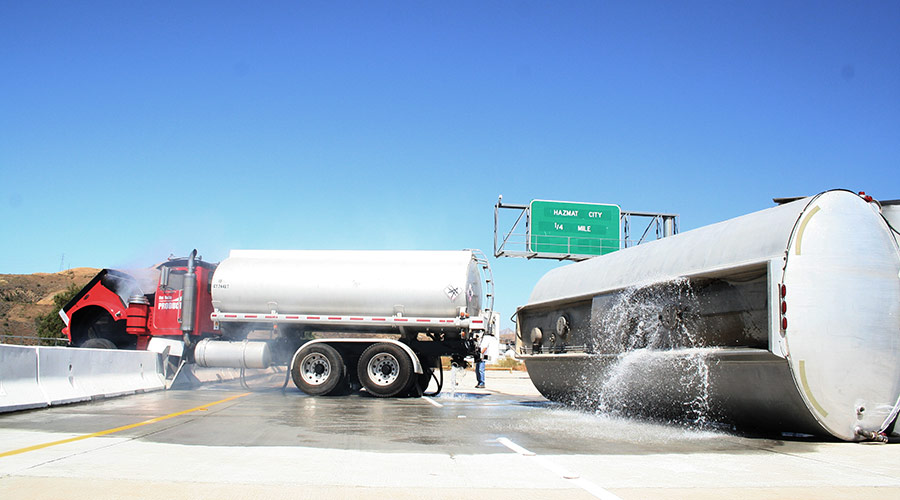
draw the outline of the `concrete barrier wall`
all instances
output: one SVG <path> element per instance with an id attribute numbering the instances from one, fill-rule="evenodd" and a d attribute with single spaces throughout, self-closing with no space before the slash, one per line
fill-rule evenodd
<path id="1" fill-rule="evenodd" d="M 0 344 L 0 407 L 0 411 L 12 411 L 33 408 L 39 408 L 49 405 L 38 382 L 38 363 L 37 350 L 29 347 L 5 345 Z"/>
<path id="2" fill-rule="evenodd" d="M 154 352 L 93 349 L 75 349 L 63 347 L 33 347 L 0 345 L 0 412 L 10 411 L 91 400 L 95 398 L 115 396 L 164 389 L 165 381 L 158 355 Z"/>

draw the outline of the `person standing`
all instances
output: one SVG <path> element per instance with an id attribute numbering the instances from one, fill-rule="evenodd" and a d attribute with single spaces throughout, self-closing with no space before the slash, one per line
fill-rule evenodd
<path id="1" fill-rule="evenodd" d="M 479 341 L 479 348 L 474 357 L 476 377 L 476 384 L 475 388 L 480 389 L 485 388 L 485 371 L 486 361 L 496 362 L 499 355 L 499 340 L 498 336 L 500 331 L 500 314 L 496 311 L 492 311 L 488 327 Z"/>
<path id="2" fill-rule="evenodd" d="M 498 355 L 499 349 L 499 343 L 497 338 L 494 334 L 494 329 L 491 329 L 483 335 L 479 343 L 479 350 L 476 354 L 474 359 L 475 363 L 476 380 L 476 384 L 475 388 L 481 389 L 485 388 L 485 373 L 486 361 L 494 361 Z"/>
<path id="3" fill-rule="evenodd" d="M 484 356 L 486 348 L 482 347 L 478 355 L 476 355 L 475 363 L 476 381 L 477 383 L 475 387 L 480 389 L 485 387 L 485 370 L 486 364 Z"/>

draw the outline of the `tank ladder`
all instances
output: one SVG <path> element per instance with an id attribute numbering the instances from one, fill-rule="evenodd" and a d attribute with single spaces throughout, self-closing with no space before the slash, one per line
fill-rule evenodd
<path id="1" fill-rule="evenodd" d="M 492 272 L 486 256 L 481 250 L 475 249 L 470 249 L 474 256 L 476 262 L 482 269 L 484 273 L 485 289 L 485 296 L 487 300 L 487 305 L 486 309 L 493 311 L 494 301 L 494 284 Z"/>

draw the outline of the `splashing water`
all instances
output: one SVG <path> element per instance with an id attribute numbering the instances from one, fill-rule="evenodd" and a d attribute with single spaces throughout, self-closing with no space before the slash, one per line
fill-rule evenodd
<path id="1" fill-rule="evenodd" d="M 457 388 L 462 379 L 465 375 L 465 367 L 455 365 L 451 365 L 450 382 L 450 397 L 455 399 Z"/>
<path id="2" fill-rule="evenodd" d="M 592 408 L 597 412 L 614 416 L 642 416 L 687 424 L 691 427 L 701 429 L 709 426 L 711 413 L 709 391 L 710 377 L 708 354 L 712 351 L 702 345 L 704 333 L 699 311 L 699 302 L 689 280 L 680 280 L 644 287 L 630 288 L 605 298 L 604 313 L 593 318 L 592 331 L 595 356 L 594 369 L 582 371 L 583 400 L 575 403 Z"/>

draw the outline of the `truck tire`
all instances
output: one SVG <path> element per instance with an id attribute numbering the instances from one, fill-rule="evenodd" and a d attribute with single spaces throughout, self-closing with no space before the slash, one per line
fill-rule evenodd
<path id="1" fill-rule="evenodd" d="M 296 386 L 305 393 L 312 396 L 326 395 L 340 389 L 341 383 L 344 379 L 345 366 L 342 357 L 336 349 L 326 344 L 316 344 L 299 349 L 295 355 L 291 367 L 291 375 Z"/>
<path id="2" fill-rule="evenodd" d="M 376 343 L 367 348 L 361 355 L 357 368 L 357 372 L 360 382 L 369 394 L 378 397 L 392 397 L 405 392 L 409 387 L 411 379 L 413 375 L 412 362 L 407 353 L 399 346 L 388 343 Z"/>
<path id="3" fill-rule="evenodd" d="M 83 348 L 106 349 L 117 349 L 117 345 L 110 340 L 105 338 L 89 338 L 79 346 Z"/>
<path id="4" fill-rule="evenodd" d="M 127 335 L 125 320 L 116 321 L 106 310 L 94 306 L 90 306 L 76 313 L 71 322 L 72 342 L 79 347 L 106 348 L 117 348 L 117 346 L 127 347 L 134 344 L 134 336 Z M 88 345 L 91 340 L 104 340 L 110 342 L 94 342 Z"/>

